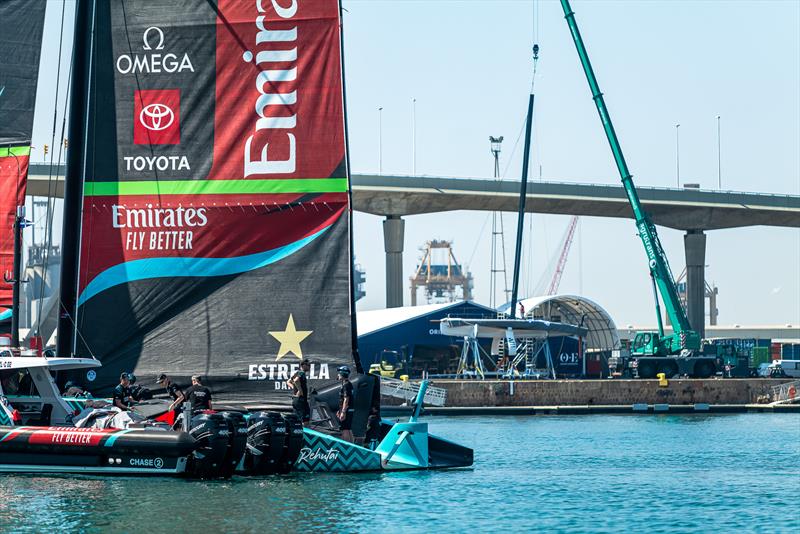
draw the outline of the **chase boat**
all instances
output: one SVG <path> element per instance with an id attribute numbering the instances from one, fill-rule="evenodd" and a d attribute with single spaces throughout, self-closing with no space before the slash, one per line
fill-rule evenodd
<path id="1" fill-rule="evenodd" d="M 0 472 L 12 473 L 179 476 L 193 478 L 228 478 L 234 475 L 263 475 L 296 471 L 370 471 L 462 467 L 472 465 L 472 450 L 427 434 L 427 424 L 418 421 L 427 383 L 421 386 L 414 415 L 406 423 L 381 421 L 380 438 L 369 448 L 340 439 L 332 416 L 331 400 L 336 392 L 333 388 L 315 394 L 312 400 L 316 428 L 304 428 L 296 417 L 276 412 L 249 413 L 235 410 L 206 411 L 187 418 L 182 430 L 175 430 L 163 421 L 168 402 L 159 400 L 146 401 L 129 412 L 121 412 L 105 400 L 64 398 L 59 393 L 53 373 L 101 367 L 100 361 L 89 358 L 65 358 L 28 355 L 14 356 L 7 349 L 0 358 Z M 377 377 L 363 376 L 356 379 L 356 389 L 364 391 L 356 400 L 357 419 L 364 419 L 366 401 L 373 397 L 367 387 L 379 387 Z"/>

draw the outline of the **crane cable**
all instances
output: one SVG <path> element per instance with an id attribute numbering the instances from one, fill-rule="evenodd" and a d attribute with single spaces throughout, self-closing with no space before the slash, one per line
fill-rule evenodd
<path id="1" fill-rule="evenodd" d="M 531 78 L 531 83 L 530 94 L 534 93 L 538 62 L 540 48 L 538 44 L 539 36 L 539 24 L 540 18 L 539 14 L 540 2 L 537 0 L 532 0 L 532 10 L 531 30 L 533 46 L 532 45 L 533 59 L 533 72 Z M 524 284 L 526 293 L 530 296 L 531 289 L 529 285 L 532 281 L 534 267 L 533 262 L 534 257 L 533 252 L 533 213 L 524 215 L 528 219 L 527 248 L 528 252 L 525 264 L 525 276 L 523 276 L 521 285 Z M 537 124 L 533 124 L 534 134 Z M 534 139 L 538 139 L 538 135 L 534 135 Z M 523 120 L 523 129 L 525 124 Z"/>

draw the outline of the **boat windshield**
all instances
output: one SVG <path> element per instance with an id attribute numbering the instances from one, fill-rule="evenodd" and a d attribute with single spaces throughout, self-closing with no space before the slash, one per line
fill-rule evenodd
<path id="1" fill-rule="evenodd" d="M 20 369 L 0 370 L 0 384 L 2 384 L 2 390 L 5 395 L 27 396 L 33 396 L 38 397 L 39 393 L 30 374 L 28 369 L 24 368 Z"/>

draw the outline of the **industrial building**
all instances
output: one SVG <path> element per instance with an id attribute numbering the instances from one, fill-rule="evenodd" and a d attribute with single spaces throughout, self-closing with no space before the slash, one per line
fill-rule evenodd
<path id="1" fill-rule="evenodd" d="M 394 363 L 406 362 L 410 376 L 418 376 L 424 371 L 434 374 L 447 374 L 456 370 L 461 350 L 462 339 L 441 335 L 439 331 L 439 321 L 447 317 L 496 318 L 496 311 L 468 300 L 458 302 L 394 308 L 357 312 L 359 353 L 362 366 L 367 370 L 373 363 L 379 363 L 382 358 Z"/>
<path id="2" fill-rule="evenodd" d="M 467 300 L 452 303 L 435 304 L 358 312 L 359 350 L 362 366 L 366 369 L 383 359 L 393 364 L 405 362 L 405 373 L 412 377 L 419 377 L 422 373 L 452 375 L 456 373 L 464 342 L 461 337 L 441 335 L 438 322 L 444 318 L 491 319 L 498 317 L 498 311 Z M 599 377 L 612 350 L 620 348 L 620 338 L 614 321 L 600 305 L 584 297 L 572 295 L 554 295 L 524 299 L 520 302 L 525 318 L 567 323 L 589 329 L 585 338 L 551 337 L 548 341 L 556 371 L 560 375 L 578 376 L 582 375 Z M 480 340 L 480 350 L 488 359 L 493 351 L 489 340 Z M 568 354 L 574 359 L 560 363 L 562 354 Z M 486 370 L 496 371 L 493 362 Z"/>
<path id="3" fill-rule="evenodd" d="M 522 317 L 570 324 L 587 328 L 588 332 L 584 339 L 579 340 L 579 350 L 581 360 L 582 373 L 589 377 L 600 377 L 606 368 L 606 363 L 613 350 L 620 348 L 620 338 L 615 324 L 609 313 L 598 304 L 584 297 L 573 295 L 550 295 L 523 299 L 519 303 Z M 500 312 L 508 312 L 508 304 L 500 308 Z M 555 353 L 553 357 L 557 360 L 561 354 Z"/>

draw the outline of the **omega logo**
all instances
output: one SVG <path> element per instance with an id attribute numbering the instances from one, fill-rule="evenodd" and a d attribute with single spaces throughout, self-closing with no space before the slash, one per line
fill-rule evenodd
<path id="1" fill-rule="evenodd" d="M 158 36 L 158 43 L 155 48 L 155 50 L 162 50 L 164 47 L 164 32 L 159 28 L 154 26 L 146 29 L 143 34 L 142 38 L 143 42 L 143 50 L 152 50 L 151 46 L 149 41 L 151 32 L 155 32 Z"/>

